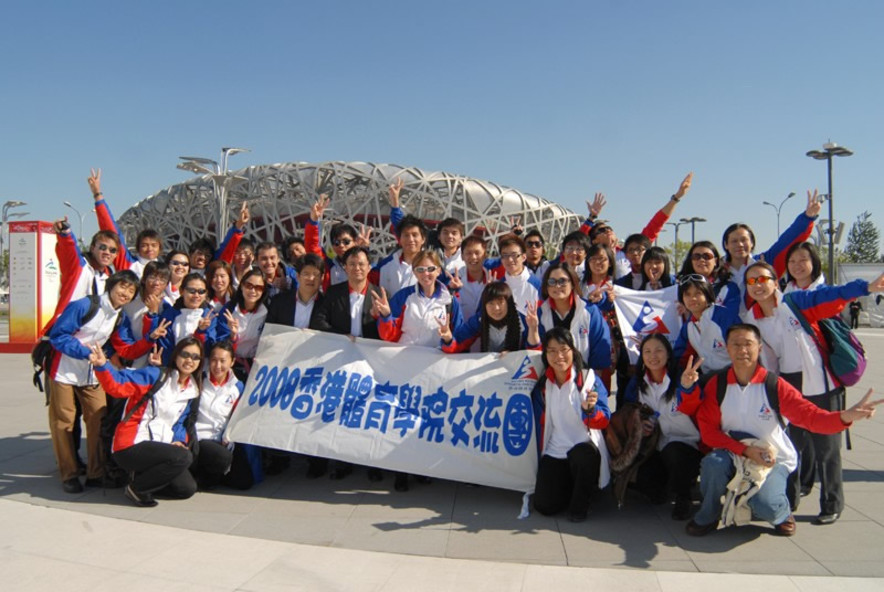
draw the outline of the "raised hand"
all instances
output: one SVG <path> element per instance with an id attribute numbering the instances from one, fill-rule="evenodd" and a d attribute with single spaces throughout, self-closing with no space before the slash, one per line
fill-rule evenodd
<path id="1" fill-rule="evenodd" d="M 316 202 L 312 204 L 309 215 L 312 221 L 316 222 L 320 221 L 330 202 L 330 198 L 325 194 L 321 194 Z"/>
<path id="2" fill-rule="evenodd" d="M 65 235 L 70 234 L 71 230 L 70 225 L 68 221 L 68 216 L 63 217 L 58 219 L 53 222 L 53 228 L 56 234 L 60 234 Z"/>
<path id="3" fill-rule="evenodd" d="M 241 230 L 247 225 L 250 220 L 250 213 L 247 200 L 242 203 L 237 220 L 235 222 L 236 227 Z"/>
<path id="4" fill-rule="evenodd" d="M 375 290 L 372 290 L 373 300 L 373 304 L 372 308 L 373 312 L 377 312 L 379 316 L 385 317 L 390 315 L 391 311 L 389 303 L 385 289 L 381 286 L 380 293 Z"/>
<path id="5" fill-rule="evenodd" d="M 218 314 L 214 312 L 208 313 L 208 315 L 201 317 L 196 328 L 200 331 L 206 331 L 211 325 L 213 321 Z"/>
<path id="6" fill-rule="evenodd" d="M 100 345 L 96 343 L 92 343 L 94 344 L 89 345 L 90 352 L 89 359 L 90 364 L 97 367 L 102 366 L 107 363 L 107 359 Z"/>
<path id="7" fill-rule="evenodd" d="M 699 373 L 698 371 L 704 360 L 701 356 L 694 365 L 693 361 L 695 356 L 691 355 L 688 360 L 687 365 L 681 377 L 681 386 L 685 389 L 691 389 L 698 380 L 699 378 Z"/>
<path id="8" fill-rule="evenodd" d="M 522 234 L 524 230 L 521 221 L 521 216 L 511 216 L 510 218 L 511 228 L 511 232 L 517 236 Z"/>
<path id="9" fill-rule="evenodd" d="M 884 403 L 884 399 L 872 401 L 870 400 L 874 390 L 870 388 L 861 400 L 853 406 L 846 410 L 841 412 L 841 419 L 845 424 L 864 419 L 868 419 L 874 416 L 876 410 L 876 406 Z"/>
<path id="10" fill-rule="evenodd" d="M 434 318 L 438 326 L 438 330 L 440 338 L 446 343 L 450 343 L 453 339 L 453 337 L 448 320 L 448 315 L 442 315 L 442 318 Z"/>
<path id="11" fill-rule="evenodd" d="M 808 189 L 807 194 L 807 204 L 805 212 L 806 215 L 813 218 L 817 217 L 820 213 L 822 208 L 822 202 L 817 191 L 815 188 L 812 192 Z"/>
<path id="12" fill-rule="evenodd" d="M 162 360 L 163 348 L 156 345 L 155 344 L 148 357 L 148 361 L 149 365 L 156 366 L 162 366 Z"/>
<path id="13" fill-rule="evenodd" d="M 230 310 L 224 309 L 224 316 L 227 322 L 231 335 L 231 340 L 235 342 L 238 338 L 239 328 L 239 324 L 237 319 L 233 315 Z"/>
<path id="14" fill-rule="evenodd" d="M 400 204 L 400 193 L 404 185 L 402 178 L 401 177 L 397 179 L 395 184 L 391 184 L 388 186 L 389 198 L 389 202 L 392 208 L 398 208 Z"/>
<path id="15" fill-rule="evenodd" d="M 884 292 L 884 274 L 881 274 L 874 280 L 868 284 L 868 290 L 873 293 L 878 292 Z"/>
<path id="16" fill-rule="evenodd" d="M 693 172 L 689 172 L 688 174 L 681 183 L 677 191 L 673 196 L 677 199 L 681 199 L 689 190 L 692 184 Z"/>
<path id="17" fill-rule="evenodd" d="M 537 312 L 538 306 L 537 302 L 529 301 L 526 306 L 525 313 L 525 319 L 529 332 L 537 330 L 539 326 L 539 318 Z"/>
<path id="18" fill-rule="evenodd" d="M 93 168 L 89 170 L 91 173 L 87 180 L 91 191 L 96 201 L 100 200 L 101 190 L 101 169 L 95 169 Z"/>
<path id="19" fill-rule="evenodd" d="M 161 293 L 159 294 L 147 294 L 142 298 L 143 302 L 148 310 L 148 312 L 155 314 L 159 312 L 161 306 L 165 296 Z"/>
<path id="20" fill-rule="evenodd" d="M 366 247 L 366 248 L 370 247 L 370 240 L 372 229 L 364 224 L 361 224 L 359 233 L 356 239 L 356 244 L 359 246 Z"/>
<path id="21" fill-rule="evenodd" d="M 171 325 L 171 320 L 166 319 L 162 319 L 159 323 L 157 327 L 150 333 L 149 337 L 155 341 L 160 338 L 166 336 L 168 333 L 168 329 Z"/>
<path id="22" fill-rule="evenodd" d="M 588 201 L 586 202 L 590 216 L 590 217 L 595 218 L 599 216 L 606 203 L 605 197 L 603 193 L 597 192 L 594 197 L 592 202 Z"/>
<path id="23" fill-rule="evenodd" d="M 459 273 L 450 274 L 443 266 L 443 273 L 449 278 L 448 289 L 451 291 L 457 291 L 463 287 L 463 282 L 460 278 Z"/>
<path id="24" fill-rule="evenodd" d="M 586 398 L 581 402 L 581 406 L 584 411 L 589 411 L 596 405 L 598 398 L 598 391 L 593 390 L 586 393 Z"/>

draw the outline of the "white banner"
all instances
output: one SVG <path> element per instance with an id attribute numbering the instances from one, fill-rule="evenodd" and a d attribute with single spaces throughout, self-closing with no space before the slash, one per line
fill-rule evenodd
<path id="1" fill-rule="evenodd" d="M 676 340 L 682 327 L 682 319 L 677 310 L 677 286 L 671 286 L 660 290 L 648 291 L 638 291 L 614 285 L 615 295 L 614 304 L 618 321 L 627 349 L 631 365 L 637 363 L 639 354 L 638 346 L 645 336 L 652 333 L 662 333 L 673 344 Z"/>
<path id="2" fill-rule="evenodd" d="M 230 440 L 417 474 L 520 491 L 533 491 L 538 459 L 534 420 L 530 394 L 542 367 L 540 352 L 512 352 L 501 358 L 496 354 L 446 354 L 434 349 L 358 339 L 353 343 L 345 336 L 266 324 L 256 357 L 242 397 L 228 425 L 226 437 Z"/>

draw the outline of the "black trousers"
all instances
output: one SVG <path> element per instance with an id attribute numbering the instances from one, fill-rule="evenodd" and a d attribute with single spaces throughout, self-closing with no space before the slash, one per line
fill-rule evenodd
<path id="1" fill-rule="evenodd" d="M 543 455 L 539 462 L 533 501 L 535 509 L 540 513 L 546 515 L 553 515 L 566 510 L 570 513 L 580 514 L 587 511 L 592 496 L 598 491 L 598 484 L 601 462 L 601 458 L 598 448 L 591 442 L 577 444 L 568 452 L 566 459 L 554 458 L 548 455 Z"/>
<path id="2" fill-rule="evenodd" d="M 678 497 L 689 497 L 692 488 L 697 481 L 702 453 L 697 449 L 687 444 L 680 442 L 670 442 L 661 451 L 656 451 L 639 467 L 636 479 L 636 484 L 639 490 L 652 495 L 658 492 L 664 496 L 671 492 Z"/>
<path id="3" fill-rule="evenodd" d="M 794 425 L 789 425 L 789 433 L 796 450 L 812 448 L 814 457 L 814 467 L 820 482 L 820 514 L 842 513 L 844 509 L 844 501 L 842 468 L 840 451 L 841 443 L 841 433 L 828 435 L 813 433 Z M 805 398 L 821 409 L 831 411 L 842 411 L 842 387 L 821 395 L 809 396 Z M 804 465 L 800 462 L 799 471 L 803 470 Z M 799 474 L 799 482 L 803 480 Z"/>
<path id="4" fill-rule="evenodd" d="M 116 463 L 124 469 L 134 473 L 130 484 L 137 493 L 146 493 L 155 492 L 168 497 L 183 499 L 191 497 L 197 490 L 197 485 L 188 469 L 193 461 L 193 456 L 188 448 L 161 442 L 144 441 L 114 453 L 113 456 Z"/>
<path id="5" fill-rule="evenodd" d="M 244 446 L 235 444 L 232 451 L 225 445 L 219 442 L 211 440 L 200 440 L 191 470 L 191 471 L 201 484 L 210 485 L 222 484 L 236 489 L 245 490 L 251 488 L 254 484 L 254 479 Z"/>

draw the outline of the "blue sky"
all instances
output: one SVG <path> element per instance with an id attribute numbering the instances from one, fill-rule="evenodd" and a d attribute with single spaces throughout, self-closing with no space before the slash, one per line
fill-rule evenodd
<path id="1" fill-rule="evenodd" d="M 775 238 L 776 214 L 761 201 L 778 202 L 792 190 L 799 194 L 783 207 L 783 227 L 803 208 L 805 189 L 826 186 L 825 164 L 803 156 L 829 139 L 854 149 L 856 155 L 835 162 L 836 218 L 849 225 L 866 208 L 880 228 L 884 129 L 881 30 L 884 2 L 753 1 L 737 3 L 677 0 L 664 2 L 612 1 L 560 2 L 190 2 L 7 2 L 0 28 L 2 87 L 0 200 L 23 199 L 31 213 L 47 220 L 67 213 L 66 199 L 85 212 L 91 200 L 85 179 L 91 166 L 102 167 L 104 190 L 117 213 L 158 190 L 188 178 L 174 167 L 180 154 L 216 157 L 222 145 L 244 146 L 253 152 L 232 157 L 232 168 L 271 162 L 345 160 L 388 162 L 467 175 L 520 189 L 558 202 L 581 213 L 594 191 L 606 192 L 608 217 L 622 236 L 638 231 L 690 170 L 695 171 L 695 185 L 676 215 L 706 217 L 696 235 L 718 241 L 726 224 L 744 220 L 754 227 L 762 250 Z M 96 229 L 90 215 L 85 234 Z"/>

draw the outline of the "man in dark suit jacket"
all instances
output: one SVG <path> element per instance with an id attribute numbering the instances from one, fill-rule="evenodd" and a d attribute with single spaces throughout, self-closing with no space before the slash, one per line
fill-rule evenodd
<path id="1" fill-rule="evenodd" d="M 314 254 L 307 254 L 300 258 L 295 266 L 298 279 L 297 288 L 280 292 L 271 300 L 265 322 L 301 328 L 312 328 L 324 298 L 319 290 L 321 286 L 324 272 L 324 262 L 321 257 Z"/>
<path id="2" fill-rule="evenodd" d="M 316 312 L 315 319 L 311 321 L 310 328 L 345 335 L 352 335 L 366 338 L 379 339 L 377 320 L 372 314 L 373 294 L 378 288 L 369 283 L 368 278 L 370 266 L 367 248 L 358 246 L 350 248 L 343 256 L 343 264 L 349 281 L 330 286 Z M 353 321 L 354 316 L 352 306 L 361 307 L 361 322 L 355 327 Z"/>

